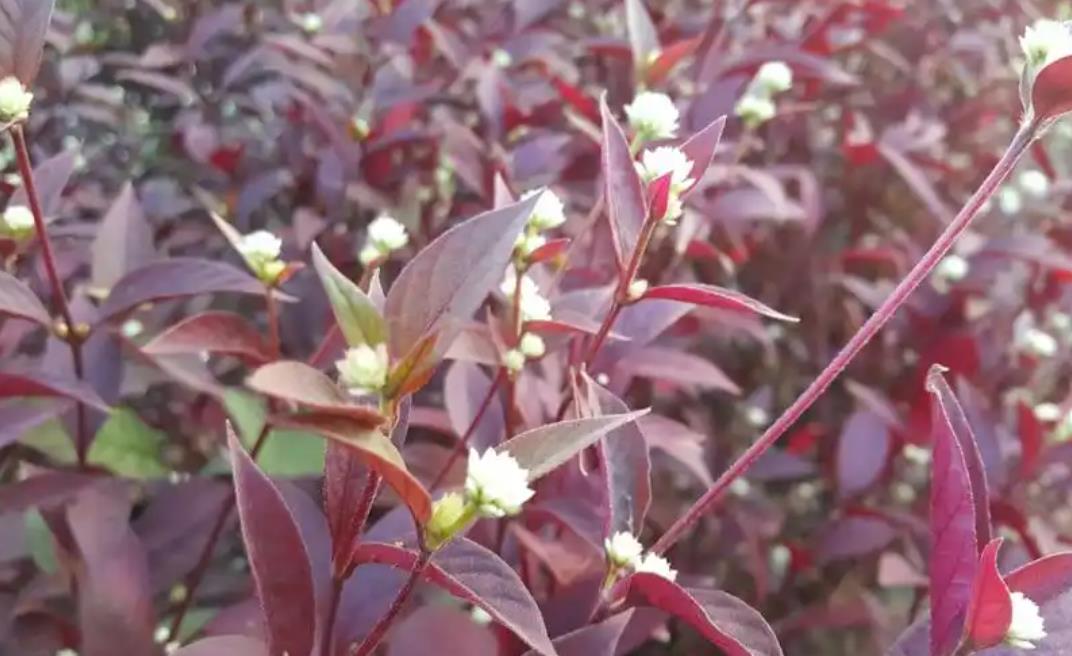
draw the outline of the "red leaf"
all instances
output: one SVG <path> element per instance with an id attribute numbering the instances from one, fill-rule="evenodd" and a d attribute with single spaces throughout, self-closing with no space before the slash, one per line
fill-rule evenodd
<path id="1" fill-rule="evenodd" d="M 49 312 L 36 295 L 25 283 L 6 272 L 0 271 L 0 312 L 32 321 L 47 327 L 51 327 L 52 321 Z"/>
<path id="2" fill-rule="evenodd" d="M 1039 71 L 1033 82 L 1031 93 L 1032 106 L 1036 118 L 1040 120 L 1053 119 L 1067 112 L 1072 110 L 1072 55 L 1058 59 L 1047 65 Z"/>
<path id="3" fill-rule="evenodd" d="M 243 538 L 260 604 L 265 616 L 271 654 L 308 654 L 312 652 L 316 622 L 315 599 L 310 558 L 296 522 L 279 491 L 242 448 L 234 432 L 228 427 L 230 451 L 232 455 L 237 503 Z"/>
<path id="4" fill-rule="evenodd" d="M 371 429 L 363 423 L 348 416 L 312 412 L 295 415 L 272 417 L 273 426 L 317 433 L 353 450 L 368 466 L 378 472 L 387 484 L 392 487 L 410 510 L 419 524 L 425 523 L 431 515 L 431 500 L 425 488 L 408 470 L 400 452 L 380 429 Z"/>
<path id="5" fill-rule="evenodd" d="M 859 410 L 849 417 L 842 429 L 838 442 L 837 463 L 837 478 L 839 495 L 843 498 L 852 496 L 865 490 L 878 480 L 886 465 L 890 442 L 890 431 L 887 423 L 875 413 L 865 410 Z"/>
<path id="6" fill-rule="evenodd" d="M 682 194 L 687 195 L 702 180 L 714 158 L 715 152 L 720 142 L 727 118 L 723 116 L 716 119 L 694 134 L 679 147 L 694 165 L 689 176 L 694 182 L 692 186 Z"/>
<path id="7" fill-rule="evenodd" d="M 118 316 L 142 304 L 162 300 L 210 293 L 229 292 L 261 296 L 265 295 L 265 286 L 254 277 L 230 265 L 221 262 L 192 258 L 173 258 L 151 264 L 129 273 L 114 285 L 107 299 L 100 308 L 97 323 L 102 323 Z"/>
<path id="8" fill-rule="evenodd" d="M 1036 603 L 1041 604 L 1060 598 L 1072 588 L 1072 552 L 1064 552 L 1042 557 L 1015 570 L 1005 577 L 1005 581 L 1011 591 L 1022 593 Z"/>
<path id="9" fill-rule="evenodd" d="M 344 416 L 367 429 L 382 425 L 387 419 L 374 408 L 353 403 L 347 394 L 323 373 L 303 363 L 295 361 L 279 361 L 258 368 L 245 382 L 248 387 L 260 393 L 332 414 Z"/>
<path id="10" fill-rule="evenodd" d="M 75 400 L 104 412 L 109 412 L 110 408 L 89 384 L 84 381 L 39 371 L 30 372 L 0 372 L 0 397 L 61 397 Z"/>
<path id="11" fill-rule="evenodd" d="M 600 101 L 603 129 L 602 155 L 601 160 L 610 227 L 615 237 L 616 252 L 619 265 L 623 265 L 632 252 L 647 216 L 647 211 L 642 183 L 639 177 L 626 135 L 606 104 L 606 98 L 602 97 Z"/>
<path id="12" fill-rule="evenodd" d="M 970 476 L 961 445 L 955 434 L 941 387 L 948 389 L 938 370 L 933 369 L 928 378 L 928 389 L 933 394 L 932 415 L 933 464 L 930 499 L 930 519 L 932 546 L 929 571 L 931 607 L 931 656 L 948 656 L 956 647 L 962 634 L 963 616 L 970 600 L 971 588 L 977 567 L 976 526 L 975 506 Z"/>
<path id="13" fill-rule="evenodd" d="M 594 123 L 599 121 L 600 117 L 600 109 L 596 102 L 587 96 L 584 92 L 574 85 L 567 82 L 558 76 L 551 76 L 550 80 L 562 99 L 563 100 L 586 118 Z"/>
<path id="14" fill-rule="evenodd" d="M 741 312 L 755 313 L 769 318 L 796 323 L 799 319 L 779 312 L 754 299 L 734 290 L 698 283 L 696 284 L 680 284 L 662 285 L 651 288 L 644 295 L 643 299 L 664 299 Z"/>
<path id="15" fill-rule="evenodd" d="M 647 67 L 646 76 L 649 84 L 655 84 L 663 80 L 675 66 L 693 53 L 701 42 L 700 36 L 678 41 L 662 49 L 655 60 Z"/>
<path id="16" fill-rule="evenodd" d="M 181 648 L 174 652 L 170 656 L 268 656 L 269 652 L 266 646 L 260 641 L 250 637 L 235 635 L 227 635 L 206 638 Z"/>
<path id="17" fill-rule="evenodd" d="M 559 238 L 549 240 L 530 254 L 528 261 L 533 264 L 551 261 L 565 253 L 571 242 L 570 238 Z"/>
<path id="18" fill-rule="evenodd" d="M 707 641 L 723 650 L 729 656 L 781 656 L 782 652 L 774 632 L 758 612 L 740 600 L 724 592 L 705 589 L 687 589 L 656 574 L 636 573 L 627 580 L 628 596 L 631 601 L 656 607 L 684 621 L 700 633 Z"/>
<path id="19" fill-rule="evenodd" d="M 1036 467 L 1043 443 L 1043 426 L 1029 405 L 1022 401 L 1017 406 L 1017 427 L 1021 445 L 1020 476 L 1026 479 L 1031 477 Z"/>
<path id="20" fill-rule="evenodd" d="M 548 635 L 538 606 L 511 566 L 504 562 L 494 553 L 475 543 L 463 538 L 449 544 L 436 553 L 424 575 L 427 580 L 457 597 L 480 607 L 500 623 L 512 631 L 530 647 L 540 654 L 552 656 L 556 653 Z M 355 558 L 358 562 L 386 564 L 399 569 L 410 570 L 418 556 L 414 551 L 391 544 L 363 543 L 355 551 Z"/>
<path id="21" fill-rule="evenodd" d="M 1012 621 L 1012 603 L 1009 589 L 1002 577 L 997 564 L 997 555 L 1003 538 L 996 538 L 987 545 L 981 554 L 966 617 L 966 636 L 972 646 L 977 649 L 983 649 L 999 644 L 1004 638 Z"/>
<path id="22" fill-rule="evenodd" d="M 387 322 L 391 355 L 401 359 L 437 331 L 443 330 L 452 337 L 462 321 L 468 321 L 483 302 L 488 294 L 500 281 L 512 255 L 516 239 L 524 227 L 537 199 L 535 195 L 527 200 L 479 215 L 461 223 L 441 235 L 412 259 L 389 290 L 384 311 Z M 433 365 L 428 356 L 414 366 L 411 376 L 416 377 Z M 440 338 L 436 346 L 437 354 L 445 351 L 451 339 Z"/>
<path id="23" fill-rule="evenodd" d="M 208 311 L 187 318 L 154 338 L 142 348 L 145 352 L 157 355 L 206 352 L 243 357 L 255 363 L 264 363 L 273 359 L 273 354 L 259 332 L 242 316 L 230 312 L 218 311 Z"/>
<path id="24" fill-rule="evenodd" d="M 0 77 L 14 76 L 28 88 L 32 87 L 39 69 L 47 30 L 54 5 L 54 0 L 0 0 Z"/>
<path id="25" fill-rule="evenodd" d="M 668 173 L 650 182 L 647 187 L 647 197 L 649 212 L 652 217 L 664 218 L 666 214 L 669 202 L 671 186 L 672 173 Z"/>

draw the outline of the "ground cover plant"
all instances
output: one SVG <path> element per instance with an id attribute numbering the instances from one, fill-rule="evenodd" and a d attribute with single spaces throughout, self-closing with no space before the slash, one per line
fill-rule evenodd
<path id="1" fill-rule="evenodd" d="M 0 222 L 0 655 L 246 656 L 731 654 L 888 654 L 895 656 L 1062 654 L 1072 649 L 1072 399 L 1067 362 L 1072 345 L 1072 234 L 1068 227 L 1072 36 L 1068 2 L 896 0 L 290 0 L 284 1 L 0 0 L 0 181 L 5 197 Z"/>

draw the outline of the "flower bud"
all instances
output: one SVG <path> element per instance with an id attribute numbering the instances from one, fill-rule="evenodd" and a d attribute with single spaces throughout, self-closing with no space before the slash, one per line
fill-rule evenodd
<path id="1" fill-rule="evenodd" d="M 476 513 L 485 517 L 498 518 L 518 514 L 523 504 L 533 496 L 535 492 L 528 486 L 528 470 L 522 468 L 514 457 L 508 453 L 499 453 L 489 447 L 482 456 L 474 449 L 470 449 L 465 487 L 466 501 L 476 508 Z"/>
<path id="2" fill-rule="evenodd" d="M 6 236 L 16 239 L 20 239 L 29 236 L 34 231 L 34 218 L 32 212 L 28 207 L 20 205 L 13 205 L 5 209 L 0 219 L 0 231 Z"/>
<path id="3" fill-rule="evenodd" d="M 736 115 L 741 118 L 745 125 L 751 128 L 755 128 L 774 118 L 777 113 L 777 108 L 773 100 L 768 97 L 748 93 L 739 99 L 734 110 Z"/>
<path id="4" fill-rule="evenodd" d="M 282 241 L 270 232 L 261 230 L 243 236 L 236 247 L 245 260 L 248 266 L 259 279 L 267 284 L 273 283 L 285 268 L 285 264 L 279 258 L 282 247 Z"/>
<path id="5" fill-rule="evenodd" d="M 502 364 L 511 374 L 515 374 L 523 369 L 525 364 L 526 358 L 523 352 L 517 349 L 511 349 L 505 352 L 502 357 L 503 361 Z"/>
<path id="6" fill-rule="evenodd" d="M 770 94 L 788 91 L 793 85 L 793 72 L 783 61 L 771 61 L 763 64 L 757 72 L 753 80 L 753 84 L 756 88 Z"/>
<path id="7" fill-rule="evenodd" d="M 386 344 L 382 343 L 374 348 L 364 344 L 347 350 L 344 357 L 336 362 L 336 367 L 339 373 L 339 380 L 341 384 L 356 393 L 375 393 L 380 391 L 386 383 L 389 367 L 389 357 L 387 351 Z"/>
<path id="8" fill-rule="evenodd" d="M 532 333 L 524 333 L 519 340 L 519 346 L 518 350 L 523 354 L 525 358 L 532 359 L 542 358 L 546 351 L 546 345 L 540 336 Z"/>
<path id="9" fill-rule="evenodd" d="M 649 284 L 647 280 L 643 279 L 635 279 L 630 284 L 627 291 L 627 297 L 630 302 L 634 302 L 640 300 L 649 288 Z"/>
<path id="10" fill-rule="evenodd" d="M 0 80 L 0 122 L 5 124 L 25 120 L 29 114 L 29 110 L 33 100 L 33 94 L 26 90 L 22 82 L 12 75 Z"/>
<path id="11" fill-rule="evenodd" d="M 1011 646 L 1021 649 L 1031 650 L 1035 649 L 1037 643 L 1047 636 L 1044 619 L 1037 604 L 1020 592 L 1013 592 L 1011 596 L 1012 606 L 1012 618 L 1006 633 L 1005 642 Z"/>
<path id="12" fill-rule="evenodd" d="M 629 531 L 619 531 L 603 541 L 608 561 L 614 568 L 634 568 L 640 563 L 643 552 L 643 546 Z"/>
<path id="13" fill-rule="evenodd" d="M 443 545 L 464 529 L 474 517 L 475 509 L 465 499 L 461 494 L 451 492 L 444 495 L 433 504 L 431 517 L 425 527 L 425 540 L 428 547 L 433 550 Z"/>

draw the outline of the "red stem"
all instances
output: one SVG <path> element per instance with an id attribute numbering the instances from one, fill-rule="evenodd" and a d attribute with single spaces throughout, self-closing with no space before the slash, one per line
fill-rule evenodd
<path id="1" fill-rule="evenodd" d="M 331 656 L 332 636 L 335 624 L 343 587 L 346 579 L 344 578 L 334 577 L 332 585 L 332 590 L 328 608 L 327 617 L 324 627 L 324 632 L 321 637 L 321 641 L 320 652 L 321 656 Z"/>
<path id="2" fill-rule="evenodd" d="M 281 346 L 278 303 L 273 288 L 268 285 L 265 289 L 265 298 L 269 338 L 269 345 L 270 351 L 276 359 L 281 357 Z"/>
<path id="3" fill-rule="evenodd" d="M 473 419 L 459 440 L 447 462 L 433 480 L 430 491 L 434 492 L 443 482 L 450 470 L 461 455 L 466 452 L 466 448 L 472 435 L 489 408 L 497 390 L 506 375 L 505 368 L 500 368 L 496 377 L 490 386 Z"/>
<path id="4" fill-rule="evenodd" d="M 414 590 L 418 581 L 430 562 L 432 553 L 423 550 L 415 562 L 409 576 L 396 596 L 387 612 L 374 626 L 369 633 L 353 652 L 351 656 L 368 656 L 374 652 L 403 608 L 406 602 Z"/>
<path id="5" fill-rule="evenodd" d="M 949 223 L 930 248 L 881 305 L 818 376 L 783 413 L 715 482 L 662 536 L 651 550 L 662 554 L 671 547 L 709 510 L 718 502 L 727 488 L 750 468 L 811 406 L 908 299 L 911 294 L 929 275 L 1008 175 L 1037 135 L 1037 123 L 1023 124 L 1000 160 L 953 220 Z"/>
<path id="6" fill-rule="evenodd" d="M 35 182 L 29 150 L 22 124 L 17 124 L 11 127 L 10 131 L 17 158 L 17 164 L 34 220 L 35 230 L 41 246 L 42 255 L 53 295 L 54 304 L 58 307 L 66 327 L 64 338 L 71 350 L 74 370 L 78 379 L 84 379 L 84 366 L 81 344 L 84 337 L 76 328 L 62 279 L 59 273 Z M 79 402 L 76 408 L 77 431 L 76 444 L 77 460 L 80 468 L 86 468 L 89 443 L 87 416 L 85 405 Z"/>

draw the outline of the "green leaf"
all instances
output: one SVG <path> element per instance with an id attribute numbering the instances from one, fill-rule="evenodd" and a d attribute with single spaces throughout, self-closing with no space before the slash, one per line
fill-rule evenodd
<path id="1" fill-rule="evenodd" d="M 340 329 L 351 347 L 367 344 L 373 346 L 386 341 L 386 326 L 383 318 L 373 302 L 361 289 L 333 266 L 315 243 L 312 248 L 312 260 L 331 305 Z"/>
<path id="2" fill-rule="evenodd" d="M 267 417 L 267 409 L 265 400 L 258 396 L 239 389 L 230 389 L 225 392 L 223 398 L 225 409 L 230 417 L 243 443 L 248 449 L 252 447 L 263 427 Z"/>
<path id="3" fill-rule="evenodd" d="M 144 423 L 132 410 L 122 408 L 114 411 L 97 433 L 91 446 L 88 457 L 90 463 L 104 467 L 122 476 L 140 479 L 157 478 L 167 475 L 168 469 L 162 464 L 160 450 L 167 436 Z"/>
<path id="4" fill-rule="evenodd" d="M 269 435 L 256 460 L 259 467 L 269 476 L 288 477 L 320 476 L 323 472 L 326 448 L 326 443 L 320 436 L 313 433 L 293 430 L 273 430 Z"/>
<path id="5" fill-rule="evenodd" d="M 19 441 L 26 446 L 44 454 L 58 464 L 74 464 L 77 460 L 77 456 L 72 439 L 59 419 L 53 419 L 28 430 Z"/>
<path id="6" fill-rule="evenodd" d="M 29 510 L 25 515 L 25 537 L 27 550 L 30 554 L 38 568 L 43 572 L 51 574 L 57 571 L 58 565 L 54 541 L 51 531 L 40 514 L 37 510 Z"/>

